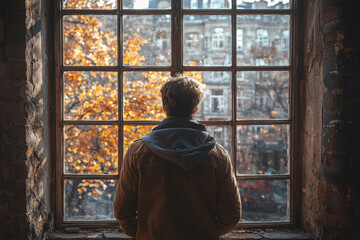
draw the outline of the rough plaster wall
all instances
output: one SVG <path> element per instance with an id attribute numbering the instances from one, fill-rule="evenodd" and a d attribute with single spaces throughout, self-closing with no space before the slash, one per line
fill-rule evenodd
<path id="1" fill-rule="evenodd" d="M 304 26 L 304 44 L 303 75 L 301 85 L 303 105 L 301 109 L 302 123 L 301 137 L 303 142 L 302 161 L 303 174 L 302 179 L 303 194 L 302 199 L 302 225 L 320 239 L 360 239 L 360 211 L 359 204 L 360 200 L 359 175 L 360 118 L 359 114 L 360 92 L 360 82 L 359 45 L 356 34 L 360 23 L 357 11 L 359 2 L 347 0 L 332 0 L 312 1 L 303 1 L 303 8 L 306 15 L 303 20 Z"/>
<path id="2" fill-rule="evenodd" d="M 311 231 L 314 235 L 318 235 L 316 227 L 319 223 L 318 182 L 320 175 L 321 152 L 322 102 L 323 86 L 322 82 L 323 78 L 323 74 L 322 39 L 320 27 L 320 21 L 321 1 L 308 0 L 303 2 L 302 9 L 303 16 L 300 22 L 302 39 L 303 49 L 303 66 L 300 78 L 300 108 L 301 124 L 299 134 L 302 141 L 301 144 L 300 156 L 302 165 L 302 186 L 301 209 L 301 215 L 302 225 L 306 230 Z"/>
<path id="3" fill-rule="evenodd" d="M 26 199 L 25 194 L 25 180 L 26 176 L 25 157 L 26 146 L 25 141 L 25 107 L 26 98 L 25 91 L 26 87 L 25 74 L 25 29 L 24 25 L 25 19 L 25 6 L 23 2 L 17 1 L 0 0 L 0 239 L 25 239 L 27 231 L 27 226 L 25 214 Z"/>
<path id="4" fill-rule="evenodd" d="M 26 48 L 25 52 L 26 58 L 26 97 L 27 101 L 25 106 L 26 114 L 26 163 L 27 169 L 26 192 L 26 213 L 30 231 L 29 238 L 33 239 L 42 238 L 44 233 L 52 226 L 52 222 L 50 206 L 50 178 L 49 135 L 48 92 L 47 55 L 45 43 L 46 37 L 46 24 L 48 20 L 45 12 L 43 1 L 39 0 L 26 0 Z"/>

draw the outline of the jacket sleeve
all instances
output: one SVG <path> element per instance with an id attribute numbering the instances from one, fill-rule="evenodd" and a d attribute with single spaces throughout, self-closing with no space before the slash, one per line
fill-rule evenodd
<path id="1" fill-rule="evenodd" d="M 132 237 L 136 237 L 137 227 L 137 201 L 138 179 L 138 173 L 135 161 L 133 154 L 133 150 L 134 144 L 131 144 L 125 155 L 123 166 L 121 170 L 119 179 L 113 204 L 114 206 L 114 214 L 123 231 L 128 235 Z"/>
<path id="2" fill-rule="evenodd" d="M 219 236 L 223 235 L 231 231 L 237 224 L 240 220 L 241 216 L 241 201 L 239 191 L 237 185 L 236 179 L 231 163 L 230 158 L 226 152 L 225 163 L 217 170 L 221 171 L 219 172 L 220 178 L 218 183 L 216 217 L 216 224 Z"/>

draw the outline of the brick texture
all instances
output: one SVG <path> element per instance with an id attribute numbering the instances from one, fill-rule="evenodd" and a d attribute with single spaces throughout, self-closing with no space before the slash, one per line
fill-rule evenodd
<path id="1" fill-rule="evenodd" d="M 2 0 L 0 3 L 0 212 L 0 238 L 9 240 L 12 239 L 25 239 L 28 231 L 28 226 L 26 220 L 26 198 L 25 194 L 26 182 L 26 172 L 25 159 L 26 151 L 25 128 L 25 87 L 26 83 L 25 60 L 25 6 L 24 2 L 18 1 L 6 1 Z"/>
<path id="2" fill-rule="evenodd" d="M 301 208 L 302 224 L 304 228 L 312 232 L 320 239 L 358 239 L 360 225 L 359 186 L 360 181 L 358 172 L 360 160 L 359 148 L 360 144 L 360 113 L 359 109 L 360 97 L 360 82 L 358 77 L 360 73 L 359 44 L 357 40 L 357 31 L 360 21 L 359 15 L 356 11 L 359 5 L 356 1 L 342 0 L 332 0 L 312 1 L 302 1 L 302 8 L 306 14 L 301 23 L 303 38 L 303 67 L 300 88 L 301 86 L 300 100 L 303 104 L 300 108 L 301 123 L 300 136 L 301 140 L 302 186 Z"/>

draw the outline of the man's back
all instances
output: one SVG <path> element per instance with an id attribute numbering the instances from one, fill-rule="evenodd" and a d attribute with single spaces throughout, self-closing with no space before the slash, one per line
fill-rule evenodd
<path id="1" fill-rule="evenodd" d="M 215 240 L 235 227 L 240 219 L 241 204 L 235 176 L 229 157 L 224 148 L 217 144 L 215 138 L 208 133 L 205 126 L 193 120 L 199 105 L 205 94 L 202 84 L 189 77 L 181 76 L 168 78 L 160 89 L 163 105 L 163 109 L 166 113 L 167 117 L 148 134 L 131 144 L 126 153 L 114 201 L 114 214 L 122 228 L 128 235 L 135 237 L 139 240 Z"/>
<path id="2" fill-rule="evenodd" d="M 133 143 L 129 148 L 124 163 L 124 168 L 120 178 L 121 184 L 119 184 L 114 202 L 116 217 L 126 233 L 132 236 L 136 235 L 137 239 L 178 240 L 204 239 L 205 240 L 218 239 L 220 235 L 230 231 L 240 219 L 240 206 L 238 190 L 229 158 L 224 148 L 216 144 L 207 152 L 205 157 L 194 166 L 188 169 L 177 162 L 160 157 L 155 152 L 162 150 L 166 147 L 160 144 L 159 150 L 149 144 L 149 139 L 144 138 Z M 173 142 L 181 138 L 176 136 L 175 130 L 167 129 L 171 135 L 170 139 L 162 135 L 159 139 L 167 139 Z M 180 135 L 187 129 L 182 128 Z M 178 147 L 172 146 L 174 152 Z M 175 154 L 171 150 L 170 155 Z M 154 136 L 150 136 L 152 141 Z"/>

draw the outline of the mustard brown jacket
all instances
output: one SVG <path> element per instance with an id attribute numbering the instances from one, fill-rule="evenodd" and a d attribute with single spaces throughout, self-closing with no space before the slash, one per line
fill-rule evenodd
<path id="1" fill-rule="evenodd" d="M 126 153 L 114 201 L 114 215 L 125 233 L 139 240 L 217 240 L 222 235 L 232 230 L 240 220 L 241 210 L 240 197 L 231 163 L 227 153 L 206 130 L 205 126 L 190 118 L 168 117 L 161 122 L 152 132 L 131 144 Z"/>

